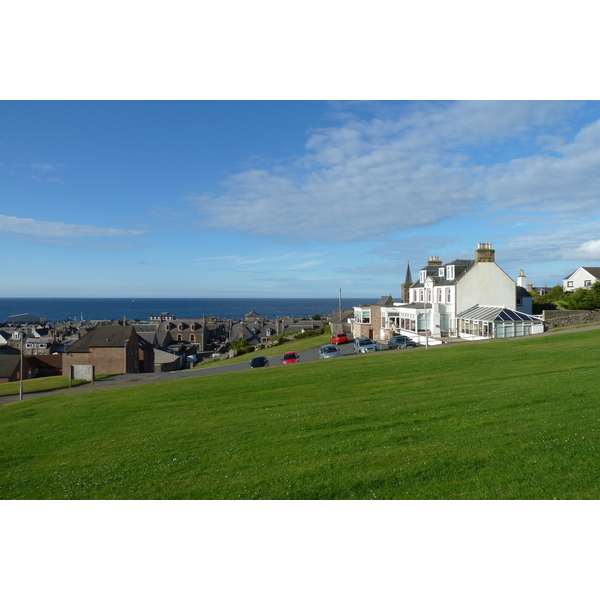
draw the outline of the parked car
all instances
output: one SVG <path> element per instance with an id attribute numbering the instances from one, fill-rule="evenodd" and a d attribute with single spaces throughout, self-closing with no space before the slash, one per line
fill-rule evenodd
<path id="1" fill-rule="evenodd" d="M 369 338 L 360 338 L 357 340 L 355 340 L 354 349 L 355 352 L 362 353 L 374 352 L 377 351 L 377 345 L 374 341 Z"/>
<path id="2" fill-rule="evenodd" d="M 341 353 L 337 346 L 333 344 L 327 344 L 320 347 L 319 352 L 319 358 L 328 358 L 337 357 L 341 356 Z"/>
<path id="3" fill-rule="evenodd" d="M 287 352 L 282 356 L 282 360 L 281 358 L 283 364 L 291 364 L 296 363 L 300 361 L 300 356 L 295 352 Z"/>
<path id="4" fill-rule="evenodd" d="M 349 339 L 347 335 L 348 334 L 341 332 L 343 333 L 335 333 L 331 335 L 330 342 L 333 344 L 338 344 L 349 343 Z"/>
<path id="5" fill-rule="evenodd" d="M 269 364 L 268 359 L 264 356 L 260 355 L 262 356 L 257 356 L 252 359 L 250 363 L 250 368 L 256 368 L 269 366 Z"/>
<path id="6" fill-rule="evenodd" d="M 416 347 L 418 344 L 413 340 L 409 337 L 405 336 L 393 336 L 388 343 L 388 347 L 391 349 L 399 348 Z"/>

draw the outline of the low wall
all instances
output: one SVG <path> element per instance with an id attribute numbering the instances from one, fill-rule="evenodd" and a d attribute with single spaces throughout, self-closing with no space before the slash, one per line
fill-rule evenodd
<path id="1" fill-rule="evenodd" d="M 550 330 L 555 328 L 573 326 L 589 323 L 600 322 L 600 311 L 582 310 L 543 310 L 542 317 L 545 322 L 545 329 Z"/>

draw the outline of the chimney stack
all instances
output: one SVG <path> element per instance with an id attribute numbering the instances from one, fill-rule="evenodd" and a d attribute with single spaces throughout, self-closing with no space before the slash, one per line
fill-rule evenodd
<path id="1" fill-rule="evenodd" d="M 429 260 L 427 264 L 429 266 L 440 266 L 442 265 L 442 261 L 439 258 L 439 256 L 430 256 Z"/>
<path id="2" fill-rule="evenodd" d="M 517 284 L 519 287 L 526 288 L 526 278 L 523 269 L 520 269 L 519 276 L 517 280 Z"/>
<path id="3" fill-rule="evenodd" d="M 494 256 L 496 251 L 492 249 L 492 243 L 478 243 L 478 247 L 475 251 L 475 262 L 495 262 Z"/>

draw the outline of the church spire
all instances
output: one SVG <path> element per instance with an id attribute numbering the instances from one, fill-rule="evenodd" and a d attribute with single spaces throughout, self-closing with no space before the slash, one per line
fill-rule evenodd
<path id="1" fill-rule="evenodd" d="M 401 299 L 402 303 L 409 303 L 409 290 L 412 285 L 412 277 L 409 262 L 408 264 L 406 274 L 405 283 L 401 285 Z"/>

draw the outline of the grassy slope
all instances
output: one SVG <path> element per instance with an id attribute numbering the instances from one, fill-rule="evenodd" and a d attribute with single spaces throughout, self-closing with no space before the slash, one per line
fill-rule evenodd
<path id="1" fill-rule="evenodd" d="M 112 390 L 92 391 L 14 403 L 0 408 L 0 498 L 437 498 L 600 498 L 600 412 L 597 389 L 600 331 L 587 331 L 548 337 L 393 352 L 273 369 L 264 369 Z"/>
<path id="2" fill-rule="evenodd" d="M 27 379 L 23 381 L 23 391 L 25 394 L 39 392 L 50 391 L 67 388 L 69 387 L 69 378 L 65 375 L 59 376 L 44 377 L 33 379 Z M 19 381 L 0 383 L 0 397 L 19 394 L 20 385 Z M 79 386 L 88 382 L 84 380 L 71 380 L 72 387 Z"/>

